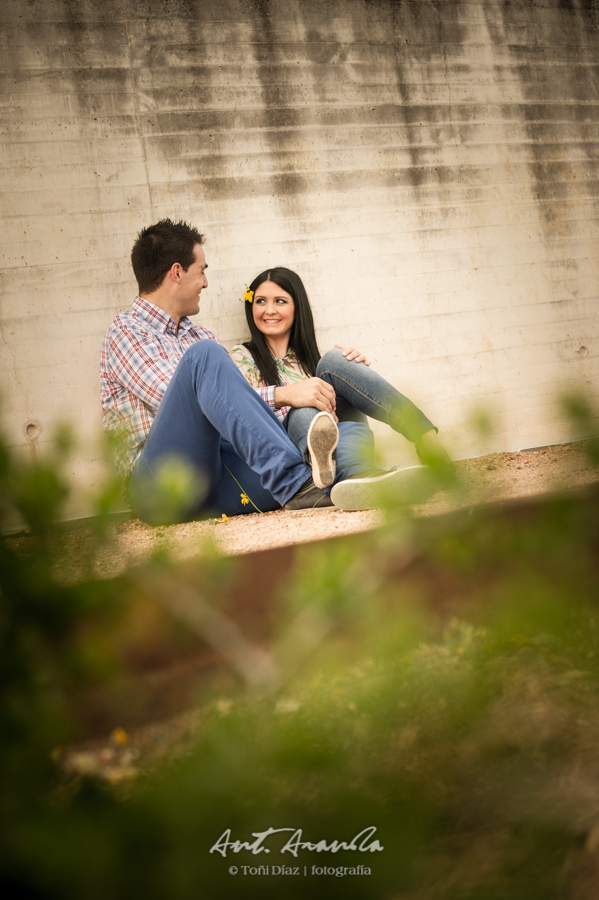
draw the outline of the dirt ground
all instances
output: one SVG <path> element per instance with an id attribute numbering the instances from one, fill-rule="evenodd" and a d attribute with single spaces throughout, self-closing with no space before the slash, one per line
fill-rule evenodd
<path id="1" fill-rule="evenodd" d="M 263 515 L 255 514 L 232 518 L 224 522 L 215 519 L 170 527 L 150 528 L 136 519 L 113 527 L 113 539 L 96 558 L 96 573 L 111 578 L 131 563 L 138 562 L 159 546 L 167 546 L 180 558 L 188 558 L 216 544 L 224 554 L 237 555 L 368 530 L 376 526 L 382 517 L 378 511 L 350 512 L 327 508 L 319 511 L 287 512 L 282 510 Z M 416 516 L 431 516 L 476 503 L 496 502 L 558 490 L 575 489 L 599 480 L 599 470 L 590 464 L 585 442 L 517 453 L 499 453 L 455 463 L 464 489 L 459 493 L 439 493 L 423 505 L 411 507 Z M 192 709 L 180 715 L 135 729 L 131 735 L 119 727 L 109 737 L 84 741 L 62 753 L 61 766 L 75 778 L 84 775 L 94 775 L 112 784 L 129 784 L 142 768 L 146 771 L 161 759 L 184 753 L 193 743 L 201 717 L 200 709 Z M 79 577 L 77 559 L 84 557 L 93 536 L 89 528 L 79 528 L 63 534 L 65 555 L 70 571 L 61 573 L 69 580 Z M 24 548 L 29 538 L 22 536 L 9 540 Z"/>
<path id="2" fill-rule="evenodd" d="M 166 527 L 152 528 L 135 519 L 112 527 L 113 539 L 97 560 L 97 573 L 111 578 L 131 563 L 138 562 L 159 546 L 166 546 L 179 558 L 189 558 L 208 546 L 215 546 L 226 555 L 236 555 L 364 531 L 374 527 L 382 520 L 380 511 L 344 511 L 334 508 L 320 510 L 280 511 L 234 517 L 224 522 L 213 519 Z M 494 502 L 556 490 L 577 488 L 599 479 L 599 470 L 588 461 L 588 443 L 579 442 L 531 451 L 491 454 L 454 463 L 463 486 L 457 493 L 440 492 L 423 504 L 411 508 L 416 516 L 431 516 L 472 504 Z M 66 554 L 75 571 L 78 555 L 85 555 L 86 544 L 93 537 L 89 528 L 78 528 L 64 534 Z M 12 539 L 18 544 L 28 541 L 26 537 Z"/>

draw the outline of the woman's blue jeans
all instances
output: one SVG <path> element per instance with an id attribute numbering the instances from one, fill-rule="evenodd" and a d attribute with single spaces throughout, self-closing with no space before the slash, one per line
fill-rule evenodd
<path id="1" fill-rule="evenodd" d="M 370 367 L 346 358 L 341 350 L 333 349 L 325 353 L 318 364 L 316 375 L 334 388 L 336 396 L 336 411 L 339 421 L 339 442 L 337 450 L 337 467 L 336 482 L 352 477 L 359 472 L 373 467 L 374 438 L 366 420 L 366 416 L 379 420 L 414 443 L 427 431 L 436 428 L 415 404 L 399 392 L 387 381 Z M 314 408 L 293 408 L 284 421 L 289 436 L 308 464 L 307 433 L 312 420 L 319 411 Z"/>

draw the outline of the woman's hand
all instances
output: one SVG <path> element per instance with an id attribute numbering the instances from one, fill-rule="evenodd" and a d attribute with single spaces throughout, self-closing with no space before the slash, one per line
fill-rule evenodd
<path id="1" fill-rule="evenodd" d="M 365 355 L 359 351 L 354 348 L 346 348 L 340 345 L 335 344 L 335 348 L 341 349 L 343 352 L 343 356 L 350 360 L 354 360 L 357 362 L 363 362 L 365 365 L 370 366 L 370 361 L 366 359 Z"/>
<path id="2" fill-rule="evenodd" d="M 286 405 L 294 408 L 307 407 L 313 407 L 330 413 L 337 423 L 337 417 L 335 413 L 336 403 L 335 392 L 331 385 L 316 376 L 291 384 L 275 387 L 274 394 L 276 409 Z"/>

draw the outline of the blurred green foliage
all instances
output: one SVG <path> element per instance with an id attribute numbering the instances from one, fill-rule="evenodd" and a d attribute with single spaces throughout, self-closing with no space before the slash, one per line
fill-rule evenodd
<path id="1" fill-rule="evenodd" d="M 58 583 L 55 570 L 56 554 L 52 541 L 53 529 L 69 493 L 62 472 L 71 444 L 69 434 L 62 429 L 58 434 L 53 455 L 41 463 L 33 464 L 12 457 L 4 441 L 0 442 L 0 492 L 3 527 L 16 510 L 35 537 L 34 549 L 24 557 L 16 553 L 5 539 L 0 542 L 0 726 L 1 742 L 0 771 L 3 818 L 10 817 L 26 801 L 32 801 L 53 775 L 48 748 L 76 735 L 77 729 L 67 714 L 67 696 L 85 673 L 91 674 L 94 665 L 86 643 L 76 638 L 83 617 L 95 615 L 114 602 L 114 589 L 94 580 L 67 587 Z"/>
<path id="2" fill-rule="evenodd" d="M 599 419 L 595 405 L 587 394 L 579 389 L 565 392 L 560 399 L 561 412 L 570 424 L 573 440 L 580 440 L 587 439 L 587 453 L 594 464 L 599 466 Z"/>
<path id="3" fill-rule="evenodd" d="M 207 492 L 206 484 L 198 475 L 197 471 L 184 460 L 176 456 L 169 456 L 162 459 L 157 469 L 156 477 L 152 487 L 152 492 L 146 503 L 148 520 L 157 525 L 167 525 L 180 522 L 186 518 L 189 509 L 197 504 Z"/>
<path id="4" fill-rule="evenodd" d="M 89 573 L 75 585 L 61 578 L 54 524 L 68 493 L 62 470 L 69 446 L 64 439 L 52 459 L 31 467 L 16 462 L 0 443 L 2 509 L 18 508 L 34 536 L 24 554 L 4 539 L 0 544 L 0 668 L 0 880 L 3 896 L 55 900 L 243 898 L 443 898 L 447 900 L 527 900 L 595 896 L 599 888 L 599 868 L 593 836 L 598 826 L 599 657 L 598 612 L 599 495 L 591 489 L 586 495 L 556 496 L 502 510 L 476 509 L 431 520 L 393 520 L 375 535 L 304 549 L 280 600 L 278 636 L 272 647 L 279 671 L 278 687 L 261 693 L 238 690 L 205 701 L 198 745 L 181 760 L 141 777 L 125 794 L 89 777 L 72 784 L 52 761 L 52 749 L 82 735 L 68 697 L 84 684 L 101 684 L 115 674 L 122 658 L 114 649 L 150 597 L 156 571 L 178 584 L 179 567 L 165 558 L 149 563 L 145 573 L 102 580 Z M 291 833 L 273 835 L 265 842 L 271 853 L 209 853 L 219 837 L 231 828 L 231 839 L 251 842 L 255 833 L 271 828 L 302 829 L 302 841 L 346 841 L 373 825 L 383 852 L 279 852 Z M 361 866 L 369 866 L 371 875 L 312 875 L 312 868 Z M 242 866 L 300 866 L 299 875 L 253 875 Z M 206 584 L 223 581 L 221 561 L 204 566 Z M 111 487 L 98 503 L 108 510 Z"/>

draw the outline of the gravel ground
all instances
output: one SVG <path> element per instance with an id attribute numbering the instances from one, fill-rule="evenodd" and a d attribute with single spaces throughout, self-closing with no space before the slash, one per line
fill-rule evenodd
<path id="1" fill-rule="evenodd" d="M 215 519 L 172 527 L 150 528 L 137 519 L 112 527 L 112 541 L 101 550 L 95 561 L 96 573 L 111 578 L 131 563 L 138 562 L 160 546 L 167 546 L 181 558 L 190 557 L 215 545 L 225 554 L 234 555 L 368 530 L 376 526 L 382 517 L 378 511 L 354 512 L 328 509 L 319 511 L 278 512 L 241 516 L 221 522 Z M 557 489 L 575 489 L 599 480 L 599 470 L 589 463 L 586 443 L 577 443 L 518 453 L 499 453 L 457 462 L 455 466 L 464 486 L 460 494 L 439 493 L 424 504 L 412 507 L 412 514 L 419 516 L 437 515 L 475 503 L 494 502 L 538 494 Z M 161 760 L 185 753 L 194 740 L 201 717 L 201 710 L 193 709 L 167 720 L 136 728 L 130 734 L 118 727 L 109 737 L 84 741 L 61 752 L 59 761 L 66 775 L 76 780 L 83 775 L 93 775 L 126 790 L 141 769 L 148 771 Z M 94 541 L 90 528 L 78 528 L 61 535 L 62 553 L 61 576 L 74 581 L 82 574 L 78 561 L 85 558 Z M 19 536 L 8 540 L 26 550 L 29 537 Z"/>
<path id="2" fill-rule="evenodd" d="M 119 544 L 124 555 L 131 559 L 143 554 L 148 547 L 165 540 L 181 558 L 197 553 L 198 543 L 207 537 L 212 537 L 221 551 L 229 556 L 359 532 L 375 527 L 381 520 L 381 513 L 375 510 L 361 511 L 344 511 L 334 508 L 320 510 L 280 511 L 233 517 L 223 523 L 215 519 L 164 528 L 153 529 L 136 520 L 125 524 L 119 536 Z M 516 453 L 496 453 L 474 459 L 458 461 L 455 465 L 465 490 L 459 496 L 442 491 L 423 504 L 412 507 L 412 512 L 419 516 L 440 514 L 463 506 L 537 494 L 551 490 L 577 487 L 599 480 L 599 472 L 588 461 L 585 442 Z"/>
<path id="3" fill-rule="evenodd" d="M 161 546 L 167 547 L 179 558 L 190 557 L 214 545 L 225 555 L 236 555 L 368 530 L 380 523 L 382 513 L 373 510 L 351 512 L 331 508 L 322 510 L 280 511 L 234 517 L 225 522 L 214 519 L 167 527 L 151 528 L 136 519 L 111 527 L 112 539 L 100 552 L 96 560 L 96 572 L 105 577 L 113 577 L 129 564 L 141 561 L 149 553 Z M 599 470 L 590 464 L 587 453 L 588 443 L 581 442 L 516 453 L 495 453 L 483 457 L 455 462 L 463 487 L 461 493 L 440 492 L 424 504 L 412 507 L 413 515 L 426 516 L 444 513 L 459 507 L 533 495 L 556 489 L 571 489 L 599 480 Z M 93 536 L 90 528 L 78 528 L 65 533 L 61 538 L 71 578 L 77 578 L 77 559 L 86 557 Z M 25 548 L 29 538 L 23 536 L 10 539 L 16 545 Z"/>

